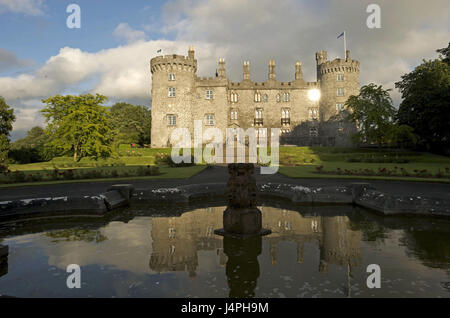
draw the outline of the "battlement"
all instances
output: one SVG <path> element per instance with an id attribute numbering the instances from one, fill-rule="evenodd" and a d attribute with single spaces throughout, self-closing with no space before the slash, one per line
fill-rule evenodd
<path id="1" fill-rule="evenodd" d="M 166 70 L 169 68 L 179 68 L 177 69 L 193 72 L 195 73 L 197 70 L 197 60 L 191 56 L 186 56 L 174 54 L 169 55 L 159 56 L 152 58 L 150 64 L 152 75 L 155 71 L 162 70 Z"/>
<path id="2" fill-rule="evenodd" d="M 338 58 L 332 61 L 327 61 L 319 65 L 319 73 L 322 74 L 338 72 L 348 72 L 346 73 L 355 72 L 359 72 L 360 70 L 360 65 L 359 61 L 353 60 L 346 60 Z"/>
<path id="3" fill-rule="evenodd" d="M 316 53 L 316 58 L 318 70 L 318 74 L 323 74 L 337 72 L 359 72 L 360 68 L 360 63 L 356 60 L 352 60 L 350 57 L 350 52 L 351 51 L 347 50 L 345 59 L 337 58 L 331 61 L 327 60 L 327 51 L 320 51 Z"/>

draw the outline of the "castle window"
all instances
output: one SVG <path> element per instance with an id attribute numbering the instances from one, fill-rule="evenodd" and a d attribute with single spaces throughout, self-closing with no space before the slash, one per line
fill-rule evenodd
<path id="1" fill-rule="evenodd" d="M 290 123 L 290 109 L 282 109 L 281 120 L 281 125 L 289 125 Z"/>
<path id="2" fill-rule="evenodd" d="M 344 110 L 344 103 L 337 103 L 336 106 L 336 110 L 339 112 Z"/>
<path id="3" fill-rule="evenodd" d="M 309 108 L 309 118 L 313 119 L 317 119 L 319 116 L 319 112 L 318 108 Z"/>
<path id="4" fill-rule="evenodd" d="M 176 126 L 176 115 L 167 115 L 168 125 L 169 126 Z"/>
<path id="5" fill-rule="evenodd" d="M 175 74 L 171 73 L 170 75 L 169 73 L 169 81 L 175 81 Z"/>
<path id="6" fill-rule="evenodd" d="M 206 122 L 204 123 L 209 126 L 213 126 L 214 124 L 214 115 L 212 114 L 206 114 L 205 119 Z"/>
<path id="7" fill-rule="evenodd" d="M 263 110 L 261 109 L 256 109 L 255 112 L 255 116 L 254 125 L 263 125 Z"/>
<path id="8" fill-rule="evenodd" d="M 268 95 L 266 94 L 264 94 L 263 99 L 264 102 L 268 102 Z"/>
<path id="9" fill-rule="evenodd" d="M 169 87 L 168 90 L 168 96 L 171 97 L 176 97 L 176 89 L 173 87 Z"/>
<path id="10" fill-rule="evenodd" d="M 310 136 L 313 137 L 318 137 L 318 131 L 317 127 L 311 127 L 310 130 Z"/>
<path id="11" fill-rule="evenodd" d="M 235 92 L 231 93 L 231 102 L 236 103 L 238 102 L 238 97 L 237 93 L 233 93 Z"/>
<path id="12" fill-rule="evenodd" d="M 233 109 L 232 111 L 231 109 L 231 115 L 230 113 L 231 120 L 237 120 L 238 118 L 238 111 Z"/>
<path id="13" fill-rule="evenodd" d="M 284 93 L 284 102 L 289 102 L 290 100 L 290 94 L 288 93 Z"/>
<path id="14" fill-rule="evenodd" d="M 344 74 L 337 74 L 337 81 L 344 81 Z"/>
<path id="15" fill-rule="evenodd" d="M 206 90 L 206 99 L 208 100 L 212 100 L 213 98 L 213 90 Z"/>
<path id="16" fill-rule="evenodd" d="M 277 102 L 281 102 L 281 95 L 279 94 L 277 94 L 276 100 Z"/>
<path id="17" fill-rule="evenodd" d="M 345 92 L 344 88 L 338 88 L 337 91 L 337 96 L 345 96 Z"/>
<path id="18" fill-rule="evenodd" d="M 255 93 L 255 96 L 254 101 L 257 102 L 261 102 L 261 94 L 259 93 Z"/>

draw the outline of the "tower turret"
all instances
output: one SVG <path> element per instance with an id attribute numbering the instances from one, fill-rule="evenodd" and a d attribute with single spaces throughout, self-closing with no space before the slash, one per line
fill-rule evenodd
<path id="1" fill-rule="evenodd" d="M 250 63 L 249 61 L 245 61 L 243 67 L 243 79 L 246 80 L 250 80 Z"/>
<path id="2" fill-rule="evenodd" d="M 152 147 L 165 147 L 170 146 L 170 137 L 172 130 L 178 127 L 185 127 L 190 129 L 193 124 L 192 115 L 193 96 L 195 91 L 195 80 L 197 68 L 197 61 L 194 57 L 194 52 L 193 47 L 189 47 L 188 56 L 176 55 L 177 54 L 156 57 L 151 60 L 150 65 L 152 77 L 152 120 L 151 141 Z"/>
<path id="3" fill-rule="evenodd" d="M 269 79 L 273 79 L 274 80 L 276 79 L 275 66 L 275 62 L 272 58 L 269 62 Z"/>
<path id="4" fill-rule="evenodd" d="M 346 55 L 345 59 L 337 58 L 331 61 L 327 60 L 327 51 L 320 51 L 316 53 L 317 69 L 317 79 L 320 84 L 321 93 L 320 110 L 320 116 L 322 121 L 326 121 L 343 110 L 345 103 L 350 96 L 359 94 L 359 80 L 360 64 L 358 61 L 350 59 L 350 51 L 346 51 Z"/>
<path id="5" fill-rule="evenodd" d="M 225 58 L 224 60 L 224 58 L 220 58 L 219 61 L 218 76 L 222 78 L 226 77 Z"/>
<path id="6" fill-rule="evenodd" d="M 295 78 L 297 80 L 302 79 L 302 65 L 300 61 L 298 61 L 297 63 L 296 61 L 296 65 Z"/>

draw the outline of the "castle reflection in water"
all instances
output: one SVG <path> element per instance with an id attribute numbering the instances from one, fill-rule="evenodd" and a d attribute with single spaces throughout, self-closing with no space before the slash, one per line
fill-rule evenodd
<path id="1" fill-rule="evenodd" d="M 299 212 L 270 207 L 260 207 L 263 215 L 263 227 L 272 230 L 272 234 L 262 239 L 270 245 L 270 255 L 273 266 L 277 263 L 277 251 L 279 243 L 283 241 L 295 242 L 297 246 L 297 262 L 302 264 L 305 243 L 319 244 L 320 252 L 320 259 L 319 272 L 327 272 L 330 264 L 353 267 L 361 264 L 361 249 L 360 244 L 362 234 L 360 230 L 352 230 L 349 218 L 343 215 L 333 216 L 302 216 Z M 227 258 L 224 252 L 223 245 L 223 238 L 214 234 L 214 229 L 222 228 L 222 217 L 225 207 L 211 207 L 184 213 L 181 217 L 159 218 L 152 218 L 152 252 L 150 260 L 150 267 L 153 271 L 160 272 L 187 271 L 190 277 L 195 277 L 198 264 L 198 251 L 216 251 L 220 264 L 226 266 Z"/>

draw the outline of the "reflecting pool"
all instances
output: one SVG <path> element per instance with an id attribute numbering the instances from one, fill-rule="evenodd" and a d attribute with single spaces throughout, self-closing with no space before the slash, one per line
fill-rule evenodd
<path id="1" fill-rule="evenodd" d="M 450 221 L 439 219 L 381 217 L 360 209 L 348 206 L 316 207 L 283 206 L 276 203 L 259 206 L 263 214 L 263 227 L 273 230 L 271 235 L 243 240 L 214 235 L 214 230 L 222 227 L 222 216 L 225 206 L 166 207 L 162 208 L 135 207 L 115 214 L 107 219 L 40 220 L 0 224 L 0 250 L 4 251 L 0 261 L 0 294 L 19 297 L 373 297 L 450 297 Z M 66 271 L 68 264 L 78 264 L 81 268 L 81 289 L 69 289 L 65 283 L 69 275 Z M 381 269 L 381 289 L 368 289 L 366 282 L 369 275 L 366 271 L 369 264 L 378 264 Z"/>

